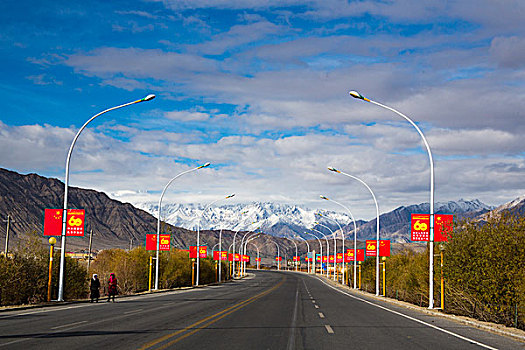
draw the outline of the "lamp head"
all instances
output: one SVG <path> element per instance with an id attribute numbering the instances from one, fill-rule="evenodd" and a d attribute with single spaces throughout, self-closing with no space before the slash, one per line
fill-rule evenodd
<path id="1" fill-rule="evenodd" d="M 328 166 L 328 170 L 331 171 L 335 172 L 340 173 L 340 171 L 336 169 L 335 168 L 330 166 L 329 168 Z"/>
<path id="2" fill-rule="evenodd" d="M 149 101 L 154 99 L 156 96 L 154 94 L 150 94 L 148 95 L 139 101 L 142 102 Z"/>
<path id="3" fill-rule="evenodd" d="M 198 167 L 198 169 L 204 168 L 210 166 L 210 163 L 208 162 Z"/>
<path id="4" fill-rule="evenodd" d="M 226 199 L 231 198 L 235 196 L 235 194 L 232 194 L 226 197 L 224 198 Z"/>
<path id="5" fill-rule="evenodd" d="M 330 199 L 325 196 L 321 195 L 320 194 L 320 198 L 325 200 L 329 200 Z"/>

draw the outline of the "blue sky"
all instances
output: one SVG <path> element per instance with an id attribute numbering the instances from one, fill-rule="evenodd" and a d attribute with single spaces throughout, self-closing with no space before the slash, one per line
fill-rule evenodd
<path id="1" fill-rule="evenodd" d="M 356 216 L 370 218 L 374 211 L 365 188 L 325 170 L 330 164 L 363 179 L 376 191 L 383 212 L 402 205 L 428 201 L 428 160 L 416 131 L 399 117 L 348 96 L 348 91 L 354 89 L 373 99 L 398 109 L 420 123 L 434 152 L 436 171 L 436 201 L 477 198 L 489 204 L 501 204 L 524 194 L 524 163 L 525 47 L 524 27 L 525 5 L 522 1 L 469 0 L 444 2 L 408 0 L 398 1 L 261 1 L 166 0 L 162 1 L 63 2 L 5 1 L 0 6 L 1 89 L 4 104 L 0 116 L 0 166 L 21 172 L 63 178 L 66 151 L 76 131 L 90 116 L 106 108 L 155 93 L 156 100 L 106 114 L 93 122 L 80 138 L 72 160 L 71 185 L 99 189 L 120 200 L 132 202 L 154 201 L 168 180 L 178 173 L 210 160 L 215 166 L 181 179 L 168 194 L 168 202 L 206 202 L 235 191 L 238 201 L 277 201 L 314 207 L 327 205 L 316 198 L 322 193 L 355 207 Z"/>

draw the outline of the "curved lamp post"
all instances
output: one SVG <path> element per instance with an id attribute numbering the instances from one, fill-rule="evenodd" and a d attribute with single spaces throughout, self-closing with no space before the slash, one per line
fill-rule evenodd
<path id="1" fill-rule="evenodd" d="M 326 225 L 320 223 L 320 222 L 317 221 L 313 223 L 320 226 L 321 226 L 329 230 L 332 235 L 334 238 L 334 270 L 333 279 L 335 282 L 336 278 L 336 258 L 337 252 L 336 235 L 334 231 L 329 227 Z M 329 261 L 328 264 L 329 266 Z"/>
<path id="2" fill-rule="evenodd" d="M 316 232 L 322 235 L 326 241 L 327 247 L 327 270 L 326 277 L 329 278 L 329 268 L 328 270 L 329 262 L 329 248 L 329 244 L 328 239 L 326 235 L 320 231 L 313 228 L 311 228 L 311 230 Z M 322 258 L 321 260 L 321 269 L 322 267 Z"/>
<path id="3" fill-rule="evenodd" d="M 430 217 L 429 243 L 430 248 L 429 253 L 429 309 L 433 309 L 434 305 L 434 286 L 433 275 L 434 265 L 433 261 L 434 257 L 434 244 L 433 246 L 434 238 L 434 168 L 433 159 L 430 147 L 422 131 L 411 119 L 402 113 L 390 107 L 369 99 L 363 96 L 356 91 L 350 91 L 349 95 L 357 99 L 360 99 L 378 106 L 393 112 L 407 121 L 414 127 L 422 139 L 425 145 L 428 154 L 430 166 Z"/>
<path id="4" fill-rule="evenodd" d="M 342 207 L 347 211 L 351 218 L 353 222 L 354 228 L 354 265 L 353 263 L 354 271 L 354 289 L 357 289 L 356 278 L 357 264 L 356 260 L 357 248 L 357 229 L 355 220 L 353 215 L 349 209 L 344 205 L 334 200 L 321 195 L 320 197 L 323 199 L 334 202 L 335 203 Z M 323 217 L 328 218 L 327 216 L 323 216 Z M 344 234 L 343 236 L 343 242 L 344 240 Z M 343 274 L 343 278 L 344 280 L 344 276 Z"/>
<path id="5" fill-rule="evenodd" d="M 235 233 L 233 237 L 233 252 L 235 255 L 235 239 L 238 233 L 239 233 L 241 229 L 239 228 Z M 234 278 L 235 276 L 235 261 L 232 262 L 233 268 L 232 267 L 233 272 L 232 274 Z M 241 216 L 249 212 L 247 211 L 243 211 L 242 213 L 241 211 Z"/>
<path id="6" fill-rule="evenodd" d="M 287 237 L 282 237 L 289 240 L 293 243 L 294 243 L 296 249 L 296 253 L 295 256 L 298 256 L 298 247 L 295 241 Z M 298 271 L 298 265 L 296 260 L 295 265 L 295 270 Z"/>
<path id="7" fill-rule="evenodd" d="M 279 271 L 280 269 L 280 262 L 279 260 L 280 256 L 280 252 L 278 244 L 275 241 L 271 240 L 269 241 L 273 243 L 276 245 L 277 249 L 277 265 Z"/>
<path id="8" fill-rule="evenodd" d="M 295 237 L 300 239 L 304 241 L 306 243 L 307 247 L 307 257 L 308 259 L 307 270 L 310 275 L 311 272 L 310 265 L 310 261 L 308 257 L 309 254 L 310 256 L 310 248 L 309 244 L 307 240 L 300 236 L 296 235 Z"/>
<path id="9" fill-rule="evenodd" d="M 345 250 L 344 252 L 345 246 L 345 241 L 344 232 L 341 226 L 338 222 L 338 221 L 334 219 L 327 216 L 323 216 L 322 214 L 318 212 L 319 213 L 314 213 L 314 215 L 317 215 L 326 219 L 330 219 L 331 220 L 337 224 L 340 230 L 342 237 L 342 247 L 343 261 L 342 266 L 343 264 L 342 273 L 342 283 L 345 284 L 344 262 Z M 334 243 L 335 254 L 334 261 L 334 268 L 336 263 L 337 257 L 336 259 L 337 254 L 335 242 Z M 329 200 L 328 198 L 322 195 L 320 195 L 321 200 L 322 199 Z M 337 234 L 333 233 L 334 237 L 334 241 Z M 334 273 L 334 281 L 335 279 L 335 271 Z M 329 230 L 330 228 L 326 226 Z"/>
<path id="10" fill-rule="evenodd" d="M 69 171 L 70 159 L 76 142 L 81 133 L 89 123 L 99 116 L 108 112 L 134 104 L 149 101 L 154 99 L 155 95 L 151 94 L 143 98 L 117 106 L 109 108 L 91 117 L 79 130 L 75 136 L 71 144 L 67 155 L 66 162 L 64 189 L 64 195 L 63 216 L 61 242 L 61 251 L 59 275 L 59 285 L 57 301 L 63 301 L 64 279 L 64 274 L 66 243 L 67 212 L 68 198 Z"/>
<path id="11" fill-rule="evenodd" d="M 205 213 L 207 209 L 217 202 L 224 199 L 228 199 L 234 197 L 235 195 L 236 194 L 231 194 L 231 195 L 221 198 L 218 199 L 212 202 L 205 207 L 202 212 L 198 222 L 197 231 L 197 257 L 196 286 L 200 285 L 199 284 L 199 280 L 200 260 L 200 254 L 199 250 L 200 244 L 200 222 Z"/>
<path id="12" fill-rule="evenodd" d="M 158 290 L 159 276 L 159 261 L 160 239 L 160 232 L 161 214 L 161 210 L 162 200 L 165 193 L 167 189 L 171 184 L 174 180 L 188 173 L 204 168 L 209 166 L 211 164 L 208 162 L 203 165 L 197 167 L 183 172 L 177 175 L 170 180 L 166 185 L 163 190 L 159 199 L 158 207 L 157 230 L 156 254 L 155 278 L 155 290 Z"/>
<path id="13" fill-rule="evenodd" d="M 338 170 L 333 167 L 328 167 L 328 170 L 345 175 L 354 179 L 358 181 L 364 185 L 372 195 L 376 208 L 376 265 L 376 296 L 380 295 L 379 294 L 379 242 L 380 238 L 379 219 L 379 213 L 378 204 L 375 195 L 369 186 L 362 180 L 352 175 L 343 172 Z M 356 255 L 356 250 L 355 253 Z"/>
<path id="14" fill-rule="evenodd" d="M 316 238 L 319 244 L 320 248 L 321 261 L 320 262 L 321 264 L 319 265 L 322 265 L 322 260 L 323 252 L 322 245 L 320 240 L 317 236 L 312 233 L 304 231 L 306 232 L 303 233 L 308 234 Z M 314 261 L 314 275 L 316 272 L 316 256 L 313 257 Z"/>

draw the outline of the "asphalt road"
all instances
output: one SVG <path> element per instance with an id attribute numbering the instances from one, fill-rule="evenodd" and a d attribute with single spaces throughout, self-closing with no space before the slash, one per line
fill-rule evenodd
<path id="1" fill-rule="evenodd" d="M 253 271 L 247 279 L 201 288 L 122 298 L 115 303 L 83 303 L 24 310 L 0 312 L 0 349 L 105 349 L 275 349 L 525 349 L 525 344 L 511 339 L 476 329 L 448 320 L 361 297 L 335 288 L 318 278 L 299 273 L 270 271 Z"/>

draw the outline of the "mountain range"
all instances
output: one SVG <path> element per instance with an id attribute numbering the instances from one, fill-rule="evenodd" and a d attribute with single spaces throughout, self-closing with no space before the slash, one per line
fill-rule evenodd
<path id="1" fill-rule="evenodd" d="M 201 242 L 211 248 L 218 243 L 220 230 L 222 234 L 224 249 L 232 243 L 233 237 L 239 229 L 237 242 L 250 230 L 260 228 L 265 233 L 257 240 L 262 256 L 276 255 L 276 247 L 271 241 L 278 243 L 284 254 L 292 254 L 295 250 L 295 244 L 288 239 L 298 235 L 317 245 L 316 239 L 303 233 L 318 221 L 329 229 L 317 225 L 318 230 L 330 235 L 332 230 L 336 235 L 340 224 L 347 240 L 353 238 L 353 224 L 347 214 L 333 211 L 323 211 L 322 216 L 316 215 L 317 211 L 294 205 L 267 203 L 249 203 L 209 208 L 202 217 L 203 205 L 164 204 L 162 210 L 163 215 L 162 232 L 172 232 L 172 245 L 181 249 L 195 244 L 196 238 L 195 228 L 201 216 Z M 86 232 L 93 231 L 93 250 L 112 248 L 125 248 L 144 244 L 145 233 L 156 232 L 157 208 L 154 203 L 141 203 L 134 205 L 111 199 L 104 193 L 88 189 L 69 187 L 69 208 L 86 208 Z M 38 235 L 44 244 L 48 237 L 42 237 L 44 208 L 62 208 L 64 185 L 62 181 L 33 174 L 23 175 L 0 167 L 0 217 L 3 221 L 9 215 L 11 219 L 10 226 L 10 248 L 15 247 L 25 235 L 32 234 Z M 393 251 L 401 249 L 409 239 L 410 213 L 428 213 L 429 203 L 405 206 L 380 215 L 381 238 L 393 240 Z M 453 213 L 457 218 L 466 217 L 482 220 L 491 213 L 497 214 L 506 211 L 525 216 L 525 195 L 494 209 L 477 200 L 469 201 L 463 200 L 436 204 L 436 213 Z M 368 221 L 360 220 L 356 222 L 359 241 L 375 237 L 375 219 Z M 78 251 L 88 249 L 88 234 L 84 237 L 68 237 L 67 249 Z M 0 227 L 0 246 L 4 248 L 6 227 L 4 222 Z M 306 251 L 306 245 L 302 242 L 299 246 L 300 253 Z"/>

